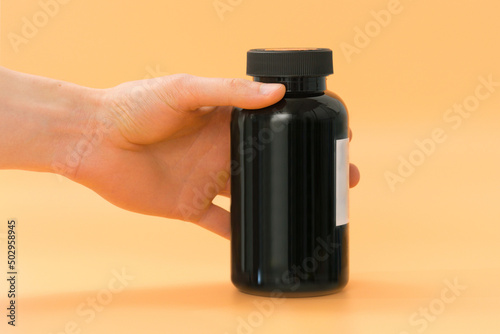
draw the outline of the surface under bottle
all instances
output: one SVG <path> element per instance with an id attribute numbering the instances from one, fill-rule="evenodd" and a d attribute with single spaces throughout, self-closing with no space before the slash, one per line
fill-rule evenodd
<path id="1" fill-rule="evenodd" d="M 348 224 L 336 224 L 336 142 L 348 140 L 347 111 L 339 100 L 322 92 L 314 96 L 294 96 L 289 94 L 277 104 L 257 111 L 234 109 L 231 124 L 232 145 L 231 150 L 232 171 L 231 184 L 231 215 L 232 225 L 231 248 L 232 282 L 240 290 L 250 294 L 293 297 L 323 295 L 341 290 L 348 282 Z"/>

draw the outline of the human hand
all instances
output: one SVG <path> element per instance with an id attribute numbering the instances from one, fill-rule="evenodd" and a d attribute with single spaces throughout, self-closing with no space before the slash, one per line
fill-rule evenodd
<path id="1" fill-rule="evenodd" d="M 232 106 L 250 109 L 261 108 L 278 102 L 285 93 L 284 86 L 276 84 L 264 84 L 241 79 L 225 79 L 205 78 L 186 75 L 174 75 L 159 78 L 126 83 L 110 89 L 95 91 L 94 98 L 98 107 L 89 115 L 92 136 L 85 136 L 85 150 L 64 174 L 70 178 L 92 189 L 111 203 L 128 210 L 146 214 L 189 221 L 227 238 L 230 234 L 230 212 L 212 204 L 212 200 L 219 194 L 229 196 L 230 158 L 230 140 L 229 125 Z M 359 173 L 356 167 L 351 165 L 351 187 L 359 181 Z M 203 188 L 210 185 L 208 192 Z"/>

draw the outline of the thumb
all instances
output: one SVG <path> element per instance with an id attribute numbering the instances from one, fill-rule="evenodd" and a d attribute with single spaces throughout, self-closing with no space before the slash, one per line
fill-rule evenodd
<path id="1" fill-rule="evenodd" d="M 209 106 L 232 106 L 249 109 L 256 109 L 265 107 L 273 104 L 282 99 L 285 93 L 285 89 L 284 85 L 278 84 L 267 84 L 241 79 L 211 78 L 200 77 L 184 74 L 178 74 L 165 77 L 167 89 L 173 88 L 174 94 L 168 94 L 176 100 L 174 104 L 179 110 L 188 111 L 195 110 L 202 107 Z"/>

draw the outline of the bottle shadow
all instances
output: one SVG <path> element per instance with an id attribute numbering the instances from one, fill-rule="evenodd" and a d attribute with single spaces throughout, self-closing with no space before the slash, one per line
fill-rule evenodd
<path id="1" fill-rule="evenodd" d="M 20 297 L 23 307 L 23 312 L 54 312 L 62 310 L 75 309 L 83 303 L 88 303 L 89 299 L 96 301 L 103 300 L 114 308 L 123 308 L 138 307 L 164 309 L 194 308 L 198 310 L 235 309 L 242 311 L 255 309 L 257 305 L 263 304 L 267 301 L 274 303 L 278 308 L 282 305 L 292 309 L 296 307 L 306 312 L 323 313 L 337 312 L 342 313 L 373 308 L 374 299 L 378 305 L 377 310 L 383 312 L 399 308 L 402 299 L 425 299 L 429 291 L 425 284 L 413 283 L 400 283 L 393 281 L 370 280 L 366 279 L 353 279 L 343 291 L 330 295 L 305 298 L 274 298 L 262 297 L 241 293 L 228 282 L 212 282 L 204 284 L 175 286 L 166 286 L 146 288 L 129 288 L 111 295 L 113 299 L 109 300 L 109 291 L 105 300 L 103 293 L 100 300 L 99 294 L 103 291 L 90 291 L 54 294 L 25 297 Z"/>

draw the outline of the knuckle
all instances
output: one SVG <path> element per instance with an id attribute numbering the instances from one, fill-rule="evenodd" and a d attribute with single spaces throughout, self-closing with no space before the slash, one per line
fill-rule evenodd
<path id="1" fill-rule="evenodd" d="M 193 76 L 189 74 L 181 73 L 177 74 L 174 74 L 167 77 L 172 85 L 176 86 L 176 87 L 185 85 L 191 80 Z"/>
<path id="2" fill-rule="evenodd" d="M 167 101 L 171 108 L 178 111 L 188 110 L 192 104 L 196 101 L 197 93 L 197 88 L 195 83 L 194 85 L 194 80 L 195 76 L 189 74 L 181 73 L 168 76 L 169 80 L 167 85 L 164 89 L 164 93 L 167 97 Z"/>
<path id="3" fill-rule="evenodd" d="M 225 79 L 225 83 L 228 88 L 232 89 L 236 89 L 241 87 L 242 85 L 243 87 L 243 81 L 242 79 L 234 78 L 227 78 L 229 79 Z"/>

